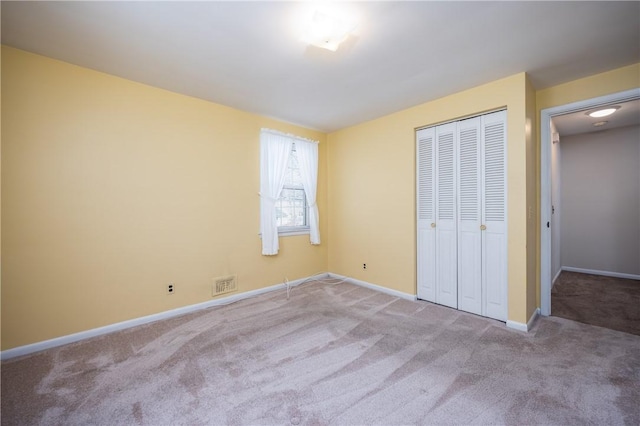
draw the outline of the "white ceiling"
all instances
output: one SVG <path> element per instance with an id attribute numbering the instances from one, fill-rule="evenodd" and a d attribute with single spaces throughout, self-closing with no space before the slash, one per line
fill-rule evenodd
<path id="1" fill-rule="evenodd" d="M 640 99 L 620 103 L 615 103 L 610 105 L 620 107 L 615 113 L 609 116 L 601 118 L 593 118 L 587 115 L 587 113 L 598 109 L 602 109 L 609 105 L 603 105 L 597 108 L 591 108 L 587 110 L 556 116 L 552 119 L 560 136 L 566 136 L 608 130 L 616 128 L 636 125 L 640 125 Z M 606 125 L 594 127 L 592 123 L 606 121 Z"/>
<path id="2" fill-rule="evenodd" d="M 2 40 L 4 44 L 165 89 L 328 132 L 343 128 L 520 72 L 528 72 L 535 87 L 539 89 L 640 61 L 640 2 L 356 2 L 350 3 L 268 2 L 2 2 Z M 357 31 L 335 53 L 302 44 L 300 22 L 318 7 L 333 7 L 359 19 Z"/>

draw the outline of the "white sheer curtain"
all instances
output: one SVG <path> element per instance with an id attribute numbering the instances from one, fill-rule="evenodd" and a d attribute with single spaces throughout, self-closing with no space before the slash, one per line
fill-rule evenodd
<path id="1" fill-rule="evenodd" d="M 292 146 L 292 139 L 286 136 L 263 130 L 260 137 L 261 145 L 261 194 L 260 225 L 262 237 L 262 255 L 276 255 L 279 249 L 278 232 L 276 213 L 276 203 L 281 194 Z"/>
<path id="2" fill-rule="evenodd" d="M 316 202 L 317 185 L 318 163 L 318 146 L 317 142 L 300 140 L 296 140 L 295 143 L 297 155 L 302 181 L 306 196 L 308 208 L 308 222 L 310 229 L 310 242 L 315 245 L 320 244 L 319 219 L 318 208 Z"/>

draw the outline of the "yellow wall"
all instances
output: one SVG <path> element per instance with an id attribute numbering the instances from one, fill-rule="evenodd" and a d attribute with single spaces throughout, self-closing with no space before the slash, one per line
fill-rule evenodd
<path id="1" fill-rule="evenodd" d="M 3 46 L 2 51 L 2 275 L 2 350 L 7 349 L 211 299 L 211 278 L 236 273 L 240 291 L 248 291 L 327 270 L 327 196 L 326 143 L 324 134 L 186 96 L 180 95 Z M 320 141 L 318 204 L 320 208 L 322 245 L 310 246 L 308 236 L 282 237 L 279 256 L 261 257 L 259 224 L 259 128 L 269 127 Z M 167 296 L 165 288 L 170 281 L 176 284 L 176 293 Z"/>
<path id="2" fill-rule="evenodd" d="M 528 246 L 527 238 L 535 234 L 535 157 L 528 158 L 535 150 L 531 133 L 527 133 L 527 120 L 534 111 L 531 106 L 535 99 L 528 85 L 526 74 L 522 73 L 333 133 L 328 136 L 329 222 L 329 236 L 331 243 L 329 254 L 329 269 L 334 272 L 411 294 L 416 292 L 415 153 L 415 128 L 507 107 L 508 133 L 508 237 L 509 320 L 526 323 L 535 306 L 535 270 L 528 268 L 527 262 L 533 257 L 535 263 L 535 241 Z M 533 210 L 532 218 L 527 220 L 528 206 Z M 361 267 L 364 262 L 368 265 L 366 271 Z"/>
<path id="3" fill-rule="evenodd" d="M 539 304 L 539 110 L 640 86 L 640 63 L 536 92 L 524 72 L 324 136 L 324 134 L 208 102 L 158 89 L 3 46 L 2 51 L 2 229 L 2 346 L 3 350 L 211 299 L 211 277 L 238 273 L 240 291 L 247 291 L 327 270 L 411 294 L 416 293 L 415 194 L 415 129 L 506 107 L 508 112 L 508 236 L 509 320 L 525 323 Z M 274 257 L 260 256 L 259 221 L 259 156 L 258 135 L 260 127 L 269 127 L 320 141 L 318 205 L 320 209 L 322 246 L 310 246 L 307 236 L 281 238 L 281 253 Z M 164 287 L 174 281 L 177 293 L 167 296 Z"/>
<path id="4" fill-rule="evenodd" d="M 414 129 L 477 114 L 505 106 L 508 110 L 508 145 L 509 319 L 525 324 L 540 304 L 539 270 L 540 218 L 539 204 L 540 192 L 539 116 L 541 109 L 640 87 L 640 65 L 636 64 L 536 92 L 525 73 L 519 74 L 342 130 L 329 135 L 328 172 L 331 201 L 329 205 L 329 235 L 332 243 L 329 254 L 329 270 L 345 275 L 411 294 L 416 293 L 415 194 L 415 142 Z"/>
<path id="5" fill-rule="evenodd" d="M 541 110 L 615 93 L 640 87 L 640 63 L 635 64 L 576 80 L 566 83 L 541 90 L 536 93 L 536 104 L 538 112 L 538 118 Z"/>
<path id="6" fill-rule="evenodd" d="M 640 88 L 640 63 L 627 66 L 583 78 L 541 90 L 536 92 L 536 118 L 538 122 L 537 128 L 540 128 L 539 118 L 543 109 L 555 107 L 633 89 Z M 537 178 L 536 187 L 538 201 L 541 193 L 540 186 L 540 135 L 537 135 L 536 170 Z M 538 249 L 537 253 L 536 266 L 538 275 L 537 280 L 537 306 L 540 306 L 540 253 Z M 540 230 L 538 225 L 537 238 L 537 243 L 540 247 Z M 540 224 L 540 211 L 538 210 L 537 224 Z"/>

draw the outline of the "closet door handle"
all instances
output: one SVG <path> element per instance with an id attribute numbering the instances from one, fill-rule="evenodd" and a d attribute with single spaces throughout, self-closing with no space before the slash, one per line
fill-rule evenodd
<path id="1" fill-rule="evenodd" d="M 484 231 L 485 229 L 486 231 L 486 226 L 485 225 L 481 225 L 480 228 L 480 230 Z"/>
<path id="2" fill-rule="evenodd" d="M 431 223 L 431 228 L 435 228 L 436 226 L 436 224 L 435 223 Z"/>

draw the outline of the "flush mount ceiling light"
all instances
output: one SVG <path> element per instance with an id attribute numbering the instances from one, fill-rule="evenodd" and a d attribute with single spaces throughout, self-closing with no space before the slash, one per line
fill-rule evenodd
<path id="1" fill-rule="evenodd" d="M 601 109 L 588 112 L 587 115 L 594 118 L 599 118 L 611 115 L 619 109 L 620 109 L 620 106 L 611 106 L 613 107 L 608 107 Z"/>
<path id="2" fill-rule="evenodd" d="M 302 38 L 308 44 L 335 52 L 338 48 L 341 42 L 347 39 L 350 33 L 355 30 L 356 25 L 337 18 L 322 12 L 316 11 L 308 23 Z"/>

